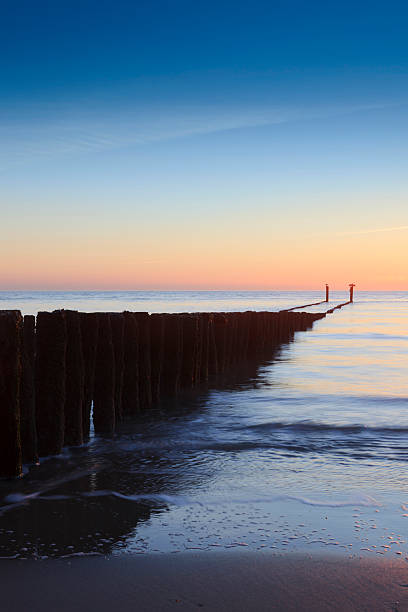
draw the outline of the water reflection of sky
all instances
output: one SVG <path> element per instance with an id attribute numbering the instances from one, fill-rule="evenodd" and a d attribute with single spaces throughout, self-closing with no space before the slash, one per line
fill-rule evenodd
<path id="1" fill-rule="evenodd" d="M 408 339 L 406 313 L 406 307 L 375 304 L 356 303 L 317 323 L 313 334 L 305 334 L 293 349 L 292 358 L 288 360 L 286 371 L 282 371 L 282 379 L 299 392 L 336 395 L 381 396 L 407 397 L 408 351 Z"/>
<path id="2" fill-rule="evenodd" d="M 317 322 L 312 331 L 297 333 L 295 342 L 283 347 L 272 363 L 258 364 L 223 386 L 146 414 L 126 425 L 114 440 L 94 438 L 88 446 L 66 451 L 63 457 L 49 459 L 19 482 L 11 486 L 0 483 L 0 556 L 61 556 L 75 554 L 167 551 L 248 547 L 252 549 L 297 550 L 335 549 L 355 554 L 408 554 L 403 535 L 408 519 L 408 411 L 406 294 L 389 295 L 386 303 L 384 294 L 368 297 Z"/>

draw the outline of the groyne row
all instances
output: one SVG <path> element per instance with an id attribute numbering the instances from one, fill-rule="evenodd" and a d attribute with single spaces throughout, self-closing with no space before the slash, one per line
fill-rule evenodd
<path id="1" fill-rule="evenodd" d="M 81 445 L 89 438 L 92 414 L 95 433 L 112 435 L 121 421 L 188 390 L 212 385 L 247 362 L 271 359 L 279 346 L 292 340 L 295 332 L 310 329 L 315 320 L 325 317 L 325 313 L 265 312 L 153 314 L 141 312 L 106 313 L 83 313 L 67 309 L 24 316 L 18 311 L 0 311 L 0 477 L 15 477 L 22 474 L 22 463 L 37 463 L 40 456 L 58 455 L 65 446 Z"/>

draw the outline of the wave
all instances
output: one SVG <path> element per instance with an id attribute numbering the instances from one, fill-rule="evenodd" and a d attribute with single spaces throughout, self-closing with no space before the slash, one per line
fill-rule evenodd
<path id="1" fill-rule="evenodd" d="M 397 340 L 408 341 L 408 336 L 404 335 L 389 334 L 376 332 L 363 333 L 353 332 L 352 334 L 348 333 L 336 332 L 327 332 L 323 335 L 326 340 L 331 339 L 345 339 L 353 342 L 356 340 Z"/>
<path id="2" fill-rule="evenodd" d="M 145 503 L 168 506 L 198 506 L 202 507 L 228 505 L 267 504 L 281 502 L 297 502 L 306 506 L 335 508 L 352 507 L 378 507 L 382 505 L 374 498 L 367 495 L 360 495 L 338 500 L 322 499 L 289 494 L 249 496 L 244 497 L 238 496 L 233 496 L 214 498 L 193 498 L 188 496 L 156 493 L 125 494 L 115 490 L 97 490 L 62 496 L 43 496 L 40 491 L 35 494 L 25 495 L 15 494 L 8 496 L 12 503 L 0 509 L 0 514 L 15 507 L 29 502 L 34 499 L 45 501 L 53 501 L 62 499 L 99 498 L 114 497 L 129 502 Z"/>
<path id="3" fill-rule="evenodd" d="M 179 496 L 166 494 L 148 494 L 144 493 L 138 494 L 125 494 L 112 490 L 96 490 L 94 491 L 84 492 L 79 495 L 82 497 L 103 497 L 110 496 L 129 501 L 143 502 L 144 501 L 157 502 L 176 505 L 187 505 L 187 498 L 183 496 Z"/>
<path id="4" fill-rule="evenodd" d="M 250 430 L 264 432 L 272 432 L 282 430 L 301 432 L 328 432 L 350 434 L 372 433 L 395 434 L 408 433 L 408 426 L 371 426 L 360 424 L 334 424 L 317 422 L 309 420 L 295 422 L 283 422 L 279 421 L 241 426 L 234 428 L 241 430 Z"/>
<path id="5" fill-rule="evenodd" d="M 63 499 L 68 499 L 70 496 L 56 494 L 45 496 L 44 494 L 61 486 L 102 470 L 107 466 L 107 462 L 98 462 L 95 463 L 87 469 L 77 469 L 67 473 L 64 477 L 58 478 L 53 478 L 49 480 L 38 490 L 25 493 L 15 492 L 7 494 L 2 500 L 3 505 L 0 506 L 0 516 L 5 512 L 13 508 L 27 503 L 36 499 L 56 500 Z"/>
<path id="6" fill-rule="evenodd" d="M 313 499 L 308 497 L 285 494 L 253 497 L 233 497 L 214 499 L 197 499 L 179 495 L 157 494 L 123 494 L 113 490 L 100 490 L 81 494 L 82 497 L 100 497 L 113 496 L 128 501 L 134 501 L 138 502 L 142 501 L 163 502 L 167 505 L 187 506 L 188 505 L 211 506 L 215 505 L 234 504 L 274 503 L 282 501 L 292 501 L 311 506 L 320 507 L 339 507 L 380 507 L 381 505 L 376 499 L 368 495 L 356 496 L 348 499 L 336 500 Z"/>

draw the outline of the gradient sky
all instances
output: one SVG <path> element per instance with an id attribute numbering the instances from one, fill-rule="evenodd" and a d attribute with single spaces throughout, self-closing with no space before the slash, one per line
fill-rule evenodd
<path id="1" fill-rule="evenodd" d="M 1 3 L 0 36 L 0 289 L 55 289 L 234 288 L 244 289 L 319 288 L 326 282 L 338 290 L 355 281 L 360 289 L 408 289 L 408 44 L 408 8 L 404 2 L 256 1 L 173 0 L 169 1 L 5 0 Z"/>

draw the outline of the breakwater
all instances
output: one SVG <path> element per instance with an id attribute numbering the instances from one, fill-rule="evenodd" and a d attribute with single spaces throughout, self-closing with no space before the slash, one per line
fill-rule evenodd
<path id="1" fill-rule="evenodd" d="M 112 435 L 121 420 L 158 405 L 162 401 L 204 386 L 214 386 L 245 363 L 271 360 L 279 346 L 292 340 L 295 332 L 310 329 L 315 320 L 325 317 L 325 313 L 264 312 L 152 314 L 140 312 L 106 313 L 84 313 L 68 310 L 41 312 L 35 317 L 8 310 L 0 312 L 0 477 L 21 476 L 23 463 L 37 463 L 40 456 L 60 454 L 64 446 L 82 445 L 89 437 L 92 412 L 95 433 Z"/>

